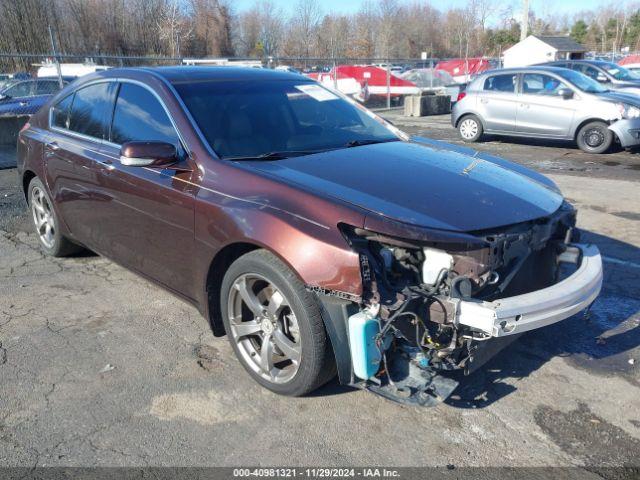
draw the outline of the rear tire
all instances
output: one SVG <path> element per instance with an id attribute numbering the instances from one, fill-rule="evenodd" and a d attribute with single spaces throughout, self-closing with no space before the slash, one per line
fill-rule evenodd
<path id="1" fill-rule="evenodd" d="M 464 116 L 459 122 L 458 125 L 458 130 L 461 137 L 463 141 L 468 142 L 475 142 L 479 141 L 482 137 L 483 133 L 483 128 L 482 123 L 478 117 L 472 114 Z"/>
<path id="2" fill-rule="evenodd" d="M 605 153 L 611 146 L 614 139 L 614 135 L 605 122 L 599 121 L 594 121 L 586 124 L 579 130 L 576 139 L 578 147 L 586 153 L 597 154 Z"/>
<path id="3" fill-rule="evenodd" d="M 276 256 L 265 250 L 256 250 L 239 257 L 229 268 L 222 279 L 220 304 L 225 329 L 233 350 L 247 372 L 260 384 L 278 394 L 293 396 L 305 395 L 332 379 L 336 373 L 334 357 L 321 315 L 321 311 L 316 296 L 307 290 L 297 276 Z"/>
<path id="4" fill-rule="evenodd" d="M 60 222 L 52 206 L 53 204 L 45 187 L 38 177 L 34 177 L 29 184 L 27 198 L 32 220 L 41 248 L 46 255 L 57 257 L 63 257 L 75 254 L 83 250 L 82 247 L 75 244 L 62 235 L 59 228 Z"/>

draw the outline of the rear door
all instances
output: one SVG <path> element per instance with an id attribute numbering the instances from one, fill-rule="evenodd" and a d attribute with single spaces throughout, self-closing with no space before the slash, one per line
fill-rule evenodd
<path id="1" fill-rule="evenodd" d="M 97 203 L 95 207 L 103 223 L 102 234 L 110 255 L 116 260 L 161 283 L 173 290 L 192 299 L 200 293 L 195 290 L 198 283 L 193 279 L 194 243 L 194 206 L 195 186 L 192 181 L 196 171 L 168 111 L 160 98 L 151 90 L 141 84 L 123 81 L 119 86 L 110 127 L 109 140 L 103 147 L 103 153 L 109 157 L 110 169 L 103 169 L 96 195 L 104 198 L 104 202 Z M 124 166 L 119 161 L 121 145 L 130 141 L 161 141 L 171 143 L 176 146 L 181 160 L 175 169 Z"/>
<path id="2" fill-rule="evenodd" d="M 109 161 L 101 152 L 101 148 L 107 133 L 107 127 L 116 83 L 98 82 L 81 88 L 57 102 L 50 110 L 50 136 L 44 147 L 44 156 L 47 181 L 60 217 L 66 224 L 73 237 L 89 247 L 102 252 L 100 229 L 101 221 L 95 214 L 95 206 L 105 199 L 96 195 L 96 187 L 99 183 L 101 169 L 109 167 L 105 162 Z"/>
<path id="3" fill-rule="evenodd" d="M 575 113 L 579 105 L 580 99 L 576 96 L 570 99 L 565 99 L 557 93 L 563 88 L 570 89 L 568 85 L 555 76 L 539 73 L 523 73 L 522 78 L 521 91 L 517 114 L 517 132 L 558 138 L 568 137 Z"/>
<path id="4" fill-rule="evenodd" d="M 515 132 L 516 128 L 517 103 L 516 88 L 518 75 L 514 73 L 492 75 L 486 78 L 481 86 L 481 90 L 478 95 L 477 108 L 484 121 L 485 131 L 508 133 Z"/>

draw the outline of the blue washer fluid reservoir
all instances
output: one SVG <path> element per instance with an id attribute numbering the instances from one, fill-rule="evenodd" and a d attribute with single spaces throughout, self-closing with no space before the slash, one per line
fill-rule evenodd
<path id="1" fill-rule="evenodd" d="M 353 368 L 355 375 L 360 378 L 365 380 L 373 376 L 378 370 L 381 360 L 381 353 L 375 342 L 375 338 L 379 331 L 379 322 L 377 318 L 379 307 L 363 310 L 349 317 L 348 322 L 349 341 Z"/>

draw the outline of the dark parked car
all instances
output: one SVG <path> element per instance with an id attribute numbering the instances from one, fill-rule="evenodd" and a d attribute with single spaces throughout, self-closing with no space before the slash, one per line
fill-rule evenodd
<path id="1" fill-rule="evenodd" d="M 567 68 L 577 71 L 600 83 L 606 88 L 636 95 L 640 95 L 640 76 L 624 67 L 612 62 L 599 60 L 571 60 L 569 61 L 559 61 L 542 64 L 544 66 L 549 66 Z"/>
<path id="2" fill-rule="evenodd" d="M 4 85 L 0 90 L 0 115 L 11 114 L 26 114 L 30 115 L 35 113 L 50 99 L 52 95 L 60 90 L 59 82 L 57 78 L 39 78 L 37 79 L 17 80 L 11 81 Z M 64 79 L 63 84 L 69 83 L 69 79 Z"/>
<path id="3" fill-rule="evenodd" d="M 522 332 L 560 321 L 589 306 L 599 293 L 602 279 L 601 258 L 595 246 L 576 243 L 575 212 L 548 178 L 515 164 L 467 149 L 407 135 L 359 105 L 299 75 L 263 69 L 178 67 L 154 69 L 115 69 L 83 77 L 59 93 L 21 131 L 18 144 L 19 174 L 43 251 L 54 256 L 68 255 L 84 246 L 144 276 L 195 305 L 210 322 L 215 335 L 226 334 L 242 365 L 256 381 L 278 394 L 305 395 L 338 374 L 342 383 L 357 385 L 398 401 L 428 405 L 449 395 L 458 383 L 442 372 L 458 368 L 471 371 Z"/>

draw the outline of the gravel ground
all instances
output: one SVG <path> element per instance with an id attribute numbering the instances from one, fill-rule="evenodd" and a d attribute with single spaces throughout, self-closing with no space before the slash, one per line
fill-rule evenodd
<path id="1" fill-rule="evenodd" d="M 640 168 L 640 156 L 626 152 L 597 156 L 585 155 L 567 143 L 548 147 L 536 142 L 494 140 L 476 145 L 479 149 L 494 152 L 550 175 L 580 210 L 579 221 L 587 239 L 599 245 L 605 256 L 606 283 L 589 319 L 579 316 L 524 336 L 467 379 L 448 401 L 434 408 L 404 407 L 365 392 L 330 384 L 306 398 L 285 398 L 273 394 L 253 383 L 235 359 L 226 338 L 215 339 L 196 310 L 108 260 L 90 255 L 66 259 L 43 258 L 28 222 L 15 168 L 0 171 L 0 466 L 160 466 L 329 465 L 450 466 L 554 466 L 579 467 L 577 478 L 621 478 L 607 467 L 640 467 Z M 388 117 L 406 131 L 449 141 L 459 142 L 446 117 L 407 120 L 392 112 Z"/>

